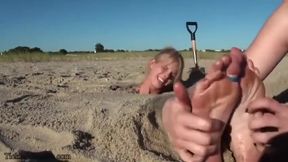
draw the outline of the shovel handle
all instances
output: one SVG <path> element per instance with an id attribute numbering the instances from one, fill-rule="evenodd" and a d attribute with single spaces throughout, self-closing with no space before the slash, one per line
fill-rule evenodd
<path id="1" fill-rule="evenodd" d="M 186 22 L 186 27 L 191 36 L 191 40 L 195 40 L 196 39 L 195 34 L 197 30 L 198 27 L 197 22 Z M 191 26 L 195 26 L 195 27 L 194 31 L 190 31 L 192 30 L 188 27 Z"/>
<path id="2" fill-rule="evenodd" d="M 194 40 L 192 40 L 192 44 L 193 56 L 194 60 L 195 68 L 198 69 L 198 57 L 196 49 L 196 41 Z"/>

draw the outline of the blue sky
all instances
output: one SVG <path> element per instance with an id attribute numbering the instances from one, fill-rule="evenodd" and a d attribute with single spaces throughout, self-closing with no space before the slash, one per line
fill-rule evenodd
<path id="1" fill-rule="evenodd" d="M 280 4 L 282 0 L 170 0 L 74 0 L 0 0 L 0 51 L 8 50 L 17 46 L 21 46 L 38 47 L 45 51 L 57 51 L 63 48 L 70 51 L 93 51 L 96 43 L 102 43 L 106 49 L 112 49 L 143 50 L 151 48 L 162 48 L 166 46 L 172 46 L 178 49 L 186 49 L 191 47 L 190 36 L 186 29 L 185 24 L 186 21 L 198 21 L 198 29 L 196 35 L 198 49 L 228 49 L 234 46 L 242 48 L 247 48 L 254 38 L 265 21 Z"/>

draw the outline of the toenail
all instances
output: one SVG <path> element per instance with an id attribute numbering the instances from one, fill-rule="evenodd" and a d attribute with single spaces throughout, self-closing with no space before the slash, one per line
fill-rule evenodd
<path id="1" fill-rule="evenodd" d="M 236 75 L 231 74 L 227 74 L 227 77 L 230 81 L 235 82 L 240 82 L 240 77 Z"/>

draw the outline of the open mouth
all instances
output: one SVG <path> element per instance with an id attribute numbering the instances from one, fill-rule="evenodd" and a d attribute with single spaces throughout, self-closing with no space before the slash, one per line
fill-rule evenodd
<path id="1" fill-rule="evenodd" d="M 158 76 L 158 80 L 161 84 L 162 86 L 164 84 L 165 80 L 163 78 L 159 77 Z"/>

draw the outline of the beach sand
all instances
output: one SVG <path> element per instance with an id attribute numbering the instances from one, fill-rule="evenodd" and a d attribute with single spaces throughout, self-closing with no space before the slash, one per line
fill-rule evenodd
<path id="1" fill-rule="evenodd" d="M 167 97 L 173 93 L 166 93 L 160 96 L 150 95 L 141 95 L 131 92 L 131 86 L 136 85 L 141 82 L 145 74 L 145 69 L 148 58 L 124 60 L 67 62 L 50 62 L 28 63 L 21 62 L 13 63 L 1 63 L 0 76 L 0 161 L 12 161 L 20 157 L 42 159 L 50 159 L 49 161 L 65 160 L 74 161 L 121 161 L 177 161 L 163 132 L 160 120 L 157 115 L 161 110 L 161 106 Z M 265 82 L 268 96 L 276 95 L 287 89 L 288 74 L 287 69 L 287 59 L 286 57 Z M 184 81 L 188 76 L 190 67 L 193 61 L 187 58 L 184 73 Z M 207 69 L 213 62 L 213 60 L 200 60 L 200 65 Z"/>

